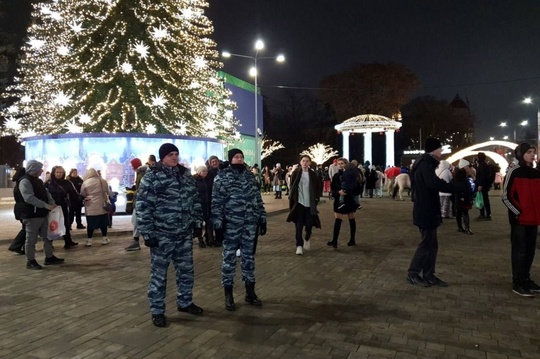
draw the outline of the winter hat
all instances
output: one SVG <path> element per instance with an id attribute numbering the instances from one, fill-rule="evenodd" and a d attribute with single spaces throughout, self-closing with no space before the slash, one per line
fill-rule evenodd
<path id="1" fill-rule="evenodd" d="M 35 176 L 37 175 L 39 171 L 43 169 L 43 163 L 40 162 L 35 160 L 31 160 L 27 162 L 26 168 L 26 172 L 28 175 Z"/>
<path id="2" fill-rule="evenodd" d="M 228 151 L 228 158 L 229 162 L 231 162 L 234 156 L 239 153 L 243 155 L 243 153 L 240 149 L 234 148 Z"/>
<path id="3" fill-rule="evenodd" d="M 533 148 L 537 149 L 536 148 L 528 143 L 522 143 L 516 147 L 514 151 L 516 159 L 520 162 L 524 161 L 523 160 L 523 156 L 529 149 Z"/>
<path id="4" fill-rule="evenodd" d="M 159 156 L 160 160 L 163 160 L 169 153 L 174 152 L 179 152 L 179 150 L 174 144 L 170 143 L 164 143 L 159 149 Z"/>
<path id="5" fill-rule="evenodd" d="M 197 174 L 201 175 L 200 174 L 204 171 L 207 171 L 207 167 L 205 166 L 197 166 L 195 170 Z"/>
<path id="6" fill-rule="evenodd" d="M 477 155 L 479 161 L 484 161 L 486 160 L 486 156 L 485 153 L 481 152 L 480 151 Z"/>
<path id="7" fill-rule="evenodd" d="M 460 159 L 458 163 L 458 168 L 462 169 L 470 166 L 470 162 L 464 159 Z"/>
<path id="8" fill-rule="evenodd" d="M 142 162 L 139 158 L 135 158 L 130 161 L 130 162 L 132 166 L 135 170 L 142 166 Z"/>
<path id="9" fill-rule="evenodd" d="M 426 139 L 425 147 L 425 151 L 426 153 L 430 153 L 442 147 L 442 144 L 440 140 L 436 138 L 431 137 Z"/>

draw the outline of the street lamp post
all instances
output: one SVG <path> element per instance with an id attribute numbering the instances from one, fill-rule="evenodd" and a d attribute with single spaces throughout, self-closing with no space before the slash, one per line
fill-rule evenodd
<path id="1" fill-rule="evenodd" d="M 537 107 L 536 110 L 537 130 L 537 142 L 536 144 L 538 149 L 540 145 L 540 108 Z M 528 104 L 528 105 L 531 104 L 535 105 L 531 97 L 528 97 L 523 100 L 523 103 Z"/>
<path id="2" fill-rule="evenodd" d="M 514 126 L 513 133 L 513 138 L 514 142 L 517 142 L 517 136 L 516 129 Z M 520 126 L 526 126 L 528 125 L 528 121 L 527 120 L 523 120 L 525 121 L 520 122 Z M 506 122 L 502 122 L 498 125 L 501 127 L 507 127 L 507 123 Z"/>
<path id="3" fill-rule="evenodd" d="M 258 121 L 258 67 L 257 69 L 258 60 L 263 59 L 273 59 L 279 62 L 285 61 L 284 55 L 280 55 L 273 57 L 259 56 L 259 51 L 264 48 L 264 44 L 262 40 L 257 40 L 255 44 L 255 52 L 254 56 L 231 53 L 227 51 L 223 51 L 222 54 L 223 57 L 228 58 L 232 56 L 235 57 L 247 58 L 253 61 L 253 66 L 250 70 L 250 75 L 254 77 L 254 85 L 255 89 L 254 94 L 254 113 L 255 135 L 255 143 L 254 160 L 254 164 L 259 164 L 260 152 L 259 144 Z"/>

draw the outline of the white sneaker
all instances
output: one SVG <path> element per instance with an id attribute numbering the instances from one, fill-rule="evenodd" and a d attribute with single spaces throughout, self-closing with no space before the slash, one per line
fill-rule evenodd
<path id="1" fill-rule="evenodd" d="M 303 255 L 303 247 L 301 246 L 297 246 L 296 253 L 298 255 Z"/>
<path id="2" fill-rule="evenodd" d="M 91 247 L 92 245 L 92 239 L 87 239 L 86 242 L 85 246 L 87 247 Z"/>
<path id="3" fill-rule="evenodd" d="M 239 249 L 237 249 L 236 253 L 236 257 L 241 257 L 241 250 Z"/>
<path id="4" fill-rule="evenodd" d="M 310 241 L 304 239 L 303 244 L 304 242 L 303 247 L 303 249 L 308 250 L 310 250 Z"/>
<path id="5" fill-rule="evenodd" d="M 109 238 L 107 237 L 103 237 L 101 244 L 104 245 L 108 245 L 110 242 Z"/>

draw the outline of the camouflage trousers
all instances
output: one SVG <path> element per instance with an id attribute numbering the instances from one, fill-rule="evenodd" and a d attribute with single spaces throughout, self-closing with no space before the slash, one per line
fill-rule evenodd
<path id="1" fill-rule="evenodd" d="M 193 252 L 192 251 L 193 242 L 190 234 L 185 238 L 177 238 L 175 239 L 160 237 L 158 248 L 151 248 L 151 262 L 150 281 L 148 287 L 148 298 L 152 314 L 164 314 L 167 282 L 167 273 L 169 265 L 172 261 L 176 274 L 177 298 L 177 306 L 182 307 L 188 307 L 192 302 L 192 292 L 194 281 Z"/>
<path id="2" fill-rule="evenodd" d="M 237 249 L 241 249 L 241 262 L 242 280 L 246 283 L 255 283 L 254 266 L 254 246 L 255 232 L 257 228 L 257 224 L 247 224 L 245 225 L 228 225 L 225 230 L 223 245 L 222 278 L 221 282 L 223 287 L 233 287 L 237 260 L 236 253 Z M 229 226 L 235 226 L 232 228 Z"/>

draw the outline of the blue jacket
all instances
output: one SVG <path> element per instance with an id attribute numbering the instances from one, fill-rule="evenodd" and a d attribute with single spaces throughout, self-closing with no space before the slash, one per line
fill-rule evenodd
<path id="1" fill-rule="evenodd" d="M 215 228 L 222 228 L 224 223 L 240 225 L 255 225 L 258 223 L 266 222 L 266 215 L 258 185 L 254 176 L 247 168 L 240 171 L 230 166 L 218 173 L 214 180 L 212 193 L 211 212 L 211 217 L 214 224 Z"/>
<path id="2" fill-rule="evenodd" d="M 198 193 L 194 178 L 186 168 L 180 165 L 176 167 L 167 167 L 159 162 L 145 173 L 141 180 L 137 194 L 136 208 L 138 229 L 144 238 L 160 237 L 175 238 L 191 235 L 193 228 L 202 226 L 202 211 Z"/>

